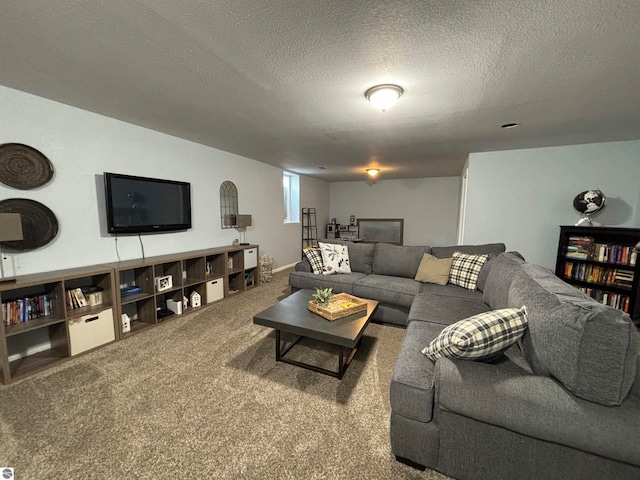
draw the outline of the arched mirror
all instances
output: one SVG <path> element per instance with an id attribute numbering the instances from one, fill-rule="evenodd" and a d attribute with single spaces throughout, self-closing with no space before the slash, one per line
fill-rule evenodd
<path id="1" fill-rule="evenodd" d="M 221 224 L 222 229 L 234 228 L 236 223 L 235 219 L 238 214 L 238 194 L 237 189 L 234 183 L 230 181 L 225 181 L 221 184 L 220 191 Z"/>

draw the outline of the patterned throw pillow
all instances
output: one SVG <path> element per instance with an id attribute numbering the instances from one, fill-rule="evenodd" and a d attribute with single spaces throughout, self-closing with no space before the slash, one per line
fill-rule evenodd
<path id="1" fill-rule="evenodd" d="M 303 251 L 309 262 L 312 268 L 313 274 L 323 274 L 323 264 L 322 255 L 320 249 L 316 247 L 306 247 Z"/>
<path id="2" fill-rule="evenodd" d="M 319 242 L 324 267 L 323 268 L 323 275 L 328 275 L 340 273 L 351 273 L 351 270 L 349 261 L 348 248 L 346 245 L 335 244 L 331 244 Z"/>
<path id="3" fill-rule="evenodd" d="M 494 359 L 500 355 L 523 336 L 527 327 L 527 314 L 526 307 L 524 306 L 519 309 L 511 308 L 491 311 L 479 314 L 445 327 L 438 336 L 421 352 L 432 360 L 443 357 L 462 359 L 481 360 L 485 361 Z"/>
<path id="4" fill-rule="evenodd" d="M 449 282 L 467 289 L 472 290 L 476 290 L 478 276 L 482 268 L 488 257 L 488 255 L 478 255 L 464 254 L 460 252 L 453 252 L 453 259 L 450 272 L 449 273 Z"/>

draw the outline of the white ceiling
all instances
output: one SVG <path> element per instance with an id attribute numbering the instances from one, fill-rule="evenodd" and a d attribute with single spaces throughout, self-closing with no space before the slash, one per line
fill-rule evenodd
<path id="1" fill-rule="evenodd" d="M 360 0 L 108 0 L 7 0 L 0 6 L 0 84 L 305 174 L 332 181 L 365 179 L 364 168 L 379 165 L 383 179 L 458 175 L 470 152 L 635 139 L 640 139 L 640 0 L 428 0 L 424 1 Z M 395 107 L 383 113 L 374 109 L 363 96 L 365 89 L 379 83 L 397 83 L 406 90 Z M 500 124 L 520 121 L 520 128 L 505 130 Z"/>

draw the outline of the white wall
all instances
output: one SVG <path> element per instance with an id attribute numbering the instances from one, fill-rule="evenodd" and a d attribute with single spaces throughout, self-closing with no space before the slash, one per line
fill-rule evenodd
<path id="1" fill-rule="evenodd" d="M 457 221 L 460 186 L 460 177 L 428 178 L 400 180 L 379 180 L 371 186 L 365 181 L 332 183 L 330 187 L 330 218 L 335 217 L 338 223 L 349 224 L 349 215 L 354 214 L 358 218 L 404 218 L 404 245 L 420 245 L 443 246 L 456 244 Z"/>
<path id="2" fill-rule="evenodd" d="M 594 225 L 640 228 L 640 141 L 617 142 L 471 154 L 469 160 L 467 200 L 464 233 L 464 243 L 506 242 L 507 249 L 520 251 L 529 261 L 554 269 L 560 225 L 574 225 L 581 215 L 574 210 L 572 202 L 575 196 L 585 190 L 599 188 L 607 198 L 606 207 L 592 217 Z"/>
<path id="3" fill-rule="evenodd" d="M 232 180 L 238 188 L 240 213 L 253 214 L 253 226 L 246 231 L 246 241 L 260 245 L 260 253 L 273 255 L 275 268 L 294 263 L 300 259 L 300 225 L 283 225 L 282 169 L 256 161 L 0 86 L 0 143 L 23 143 L 38 149 L 50 159 L 55 171 L 54 178 L 47 184 L 35 190 L 18 190 L 0 183 L 0 200 L 11 198 L 27 198 L 43 203 L 55 213 L 59 224 L 59 233 L 53 242 L 31 252 L 9 252 L 5 261 L 8 275 L 19 275 L 117 261 L 115 236 L 105 233 L 102 173 L 106 171 L 135 175 L 175 179 L 192 183 L 193 228 L 187 231 L 142 236 L 146 256 L 228 245 L 240 234 L 234 229 L 220 229 L 219 186 L 225 180 Z M 316 205 L 327 213 L 329 187 L 326 182 L 301 177 L 302 198 L 311 198 Z M 142 257 L 138 236 L 121 236 L 116 243 L 122 260 Z"/>

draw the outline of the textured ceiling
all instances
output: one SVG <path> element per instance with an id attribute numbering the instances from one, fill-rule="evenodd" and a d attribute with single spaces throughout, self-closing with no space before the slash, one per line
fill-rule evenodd
<path id="1" fill-rule="evenodd" d="M 634 139 L 640 138 L 640 2 L 636 0 L 430 0 L 426 1 L 356 0 L 210 0 L 205 2 L 169 0 L 21 0 L 2 1 L 0 20 L 0 84 L 329 181 L 365 179 L 364 169 L 377 164 L 382 170 L 381 179 L 458 175 L 470 152 Z M 383 113 L 374 109 L 362 95 L 367 88 L 379 83 L 397 83 L 406 90 L 395 107 Z M 505 131 L 500 124 L 520 121 L 521 127 Z"/>

